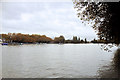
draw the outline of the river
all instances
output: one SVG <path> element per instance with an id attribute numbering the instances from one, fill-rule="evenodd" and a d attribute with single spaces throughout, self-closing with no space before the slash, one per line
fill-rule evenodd
<path id="1" fill-rule="evenodd" d="M 101 50 L 101 44 L 30 44 L 28 45 L 17 45 L 11 46 L 13 45 L 6 46 L 2 46 L 2 77 L 5 78 L 93 78 L 102 77 L 103 72 L 104 74 L 103 78 L 104 77 L 109 77 L 107 78 L 116 77 L 116 73 L 113 72 L 111 77 L 111 73 L 108 72 L 111 71 L 116 71 L 111 69 L 114 69 L 112 68 L 111 67 L 114 54 L 117 48 L 115 47 L 113 47 L 112 52 L 108 52 L 103 50 Z M 107 74 L 106 72 L 107 70 Z"/>

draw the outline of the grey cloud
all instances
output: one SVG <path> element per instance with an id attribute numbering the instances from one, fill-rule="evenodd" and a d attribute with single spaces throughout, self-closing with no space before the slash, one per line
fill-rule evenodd
<path id="1" fill-rule="evenodd" d="M 80 36 L 84 38 L 87 37 L 90 39 L 96 38 L 95 32 L 94 32 L 92 28 L 88 27 L 88 24 L 87 26 L 83 26 L 85 25 L 80 23 L 82 22 L 78 19 L 74 9 L 73 8 L 73 4 L 70 2 L 51 2 L 47 3 L 43 2 L 35 3 L 29 3 L 22 2 L 24 3 L 20 3 L 16 2 L 18 3 L 3 3 L 2 11 L 3 15 L 2 17 L 3 19 L 3 31 L 1 32 L 15 32 L 28 33 L 32 34 L 31 33 L 43 34 L 47 35 L 51 37 L 56 36 L 63 35 L 67 38 L 70 38 L 75 35 L 78 36 Z"/>

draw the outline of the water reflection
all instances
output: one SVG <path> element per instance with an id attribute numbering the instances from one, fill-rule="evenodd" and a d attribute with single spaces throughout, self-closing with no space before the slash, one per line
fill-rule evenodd
<path id="1" fill-rule="evenodd" d="M 120 49 L 117 49 L 114 54 L 114 56 L 110 64 L 105 65 L 107 66 L 102 66 L 102 68 L 100 68 L 98 72 L 99 72 L 99 77 L 102 78 L 120 78 Z"/>

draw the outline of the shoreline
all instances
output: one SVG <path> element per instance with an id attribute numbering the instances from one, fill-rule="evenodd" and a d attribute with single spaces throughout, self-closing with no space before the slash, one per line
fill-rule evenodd
<path id="1" fill-rule="evenodd" d="M 66 44 L 106 44 L 104 43 L 11 43 L 3 44 L 5 43 L 0 43 L 2 45 L 24 45 L 28 44 L 26 45 L 31 44 L 39 44 L 37 45 L 42 44 L 61 44 L 59 45 Z M 111 43 L 106 43 L 109 44 L 113 44 Z"/>

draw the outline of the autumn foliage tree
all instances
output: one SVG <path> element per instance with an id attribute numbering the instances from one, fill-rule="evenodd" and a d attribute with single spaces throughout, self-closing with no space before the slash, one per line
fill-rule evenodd
<path id="1" fill-rule="evenodd" d="M 6 34 L 2 34 L 2 37 L 3 41 L 7 42 L 11 43 L 9 42 L 23 43 L 48 43 L 52 41 L 52 39 L 48 37 L 47 37 L 44 35 L 40 36 L 42 35 L 33 34 L 31 35 L 27 34 L 15 33 L 10 33 Z"/>

